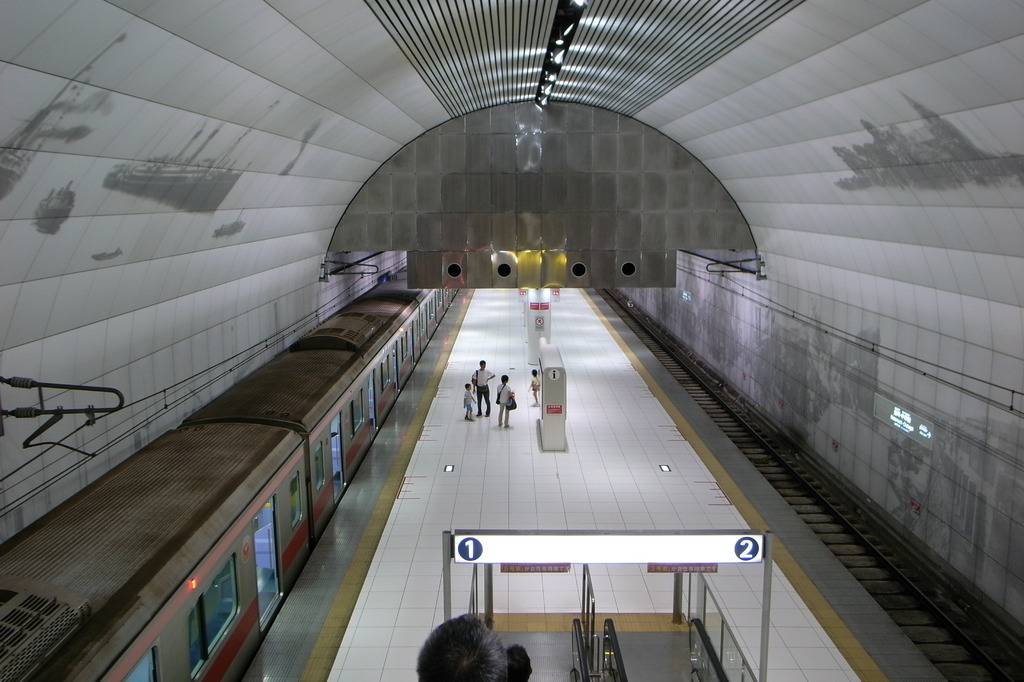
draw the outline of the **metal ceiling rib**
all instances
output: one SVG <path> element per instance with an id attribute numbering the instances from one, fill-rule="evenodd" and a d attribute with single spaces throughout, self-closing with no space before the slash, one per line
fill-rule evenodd
<path id="1" fill-rule="evenodd" d="M 803 1 L 799 0 L 590 0 L 551 96 L 552 101 L 570 101 L 600 107 L 631 116 L 682 83 Z M 558 0 L 366 0 L 377 17 L 453 117 L 498 104 L 530 100 L 535 94 Z"/>
<path id="2" fill-rule="evenodd" d="M 575 44 L 570 51 L 552 99 L 566 100 L 599 106 L 628 115 L 633 115 L 731 50 L 794 7 L 803 0 L 594 0 L 583 16 Z"/>
<path id="3" fill-rule="evenodd" d="M 417 71 L 437 96 L 447 111 L 454 117 L 482 108 L 504 103 L 529 100 L 534 93 L 557 0 L 547 0 L 524 2 L 520 0 L 367 0 L 367 3 Z"/>

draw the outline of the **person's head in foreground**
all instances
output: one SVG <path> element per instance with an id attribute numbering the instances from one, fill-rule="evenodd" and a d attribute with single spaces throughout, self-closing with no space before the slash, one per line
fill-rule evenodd
<path id="1" fill-rule="evenodd" d="M 508 665 L 506 650 L 497 634 L 487 628 L 481 620 L 468 614 L 448 620 L 436 627 L 427 637 L 419 652 L 417 670 L 419 682 L 506 682 Z"/>

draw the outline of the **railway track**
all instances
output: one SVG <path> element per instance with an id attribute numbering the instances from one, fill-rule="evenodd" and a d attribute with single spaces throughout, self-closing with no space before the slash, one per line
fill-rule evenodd
<path id="1" fill-rule="evenodd" d="M 653 322 L 613 292 L 602 289 L 601 295 L 649 350 L 786 501 L 949 682 L 1021 682 L 1024 678 L 1022 663 L 1006 653 L 1013 650 L 960 605 L 952 602 L 927 577 L 928 571 L 905 556 L 874 532 L 841 492 L 810 471 L 800 461 L 794 448 L 785 443 L 733 396 L 718 379 L 693 360 Z"/>

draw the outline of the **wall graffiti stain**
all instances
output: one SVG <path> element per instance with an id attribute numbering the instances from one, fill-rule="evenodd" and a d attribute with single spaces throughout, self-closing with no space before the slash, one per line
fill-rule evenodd
<path id="1" fill-rule="evenodd" d="M 892 187 L 940 190 L 956 188 L 970 183 L 988 186 L 1014 181 L 1024 184 L 1024 157 L 1018 154 L 988 152 L 975 145 L 958 127 L 909 97 L 904 96 L 920 117 L 920 125 L 915 128 L 905 125 L 877 126 L 866 120 L 860 121 L 873 141 L 848 147 L 834 146 L 833 150 L 855 174 L 839 180 L 834 185 L 849 191 L 878 187 Z"/>

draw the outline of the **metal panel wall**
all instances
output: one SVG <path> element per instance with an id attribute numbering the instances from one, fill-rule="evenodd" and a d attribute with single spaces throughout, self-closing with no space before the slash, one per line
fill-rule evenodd
<path id="1" fill-rule="evenodd" d="M 445 124 L 417 139 L 378 170 L 349 206 L 332 241 L 331 251 L 388 250 L 487 253 L 459 261 L 468 265 L 461 284 L 474 287 L 559 285 L 579 279 L 566 270 L 576 261 L 588 264 L 587 280 L 598 286 L 661 286 L 675 283 L 662 264 L 673 250 L 750 250 L 755 247 L 748 225 L 719 181 L 702 165 L 665 136 L 627 117 L 581 105 L 551 105 L 542 110 L 531 103 L 506 105 L 478 111 Z M 648 268 L 639 256 L 632 257 L 638 273 L 630 277 L 622 275 L 615 251 L 650 252 Z M 439 286 L 450 277 L 441 266 L 424 286 Z M 503 262 L 515 268 L 515 276 L 499 277 L 493 269 Z M 518 253 L 518 260 L 493 260 L 492 253 Z M 554 253 L 523 261 L 523 252 Z M 566 250 L 582 254 L 567 265 Z M 587 252 L 608 252 L 608 256 L 581 255 Z"/>

